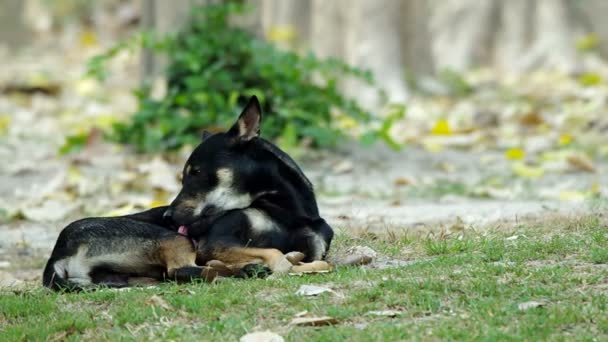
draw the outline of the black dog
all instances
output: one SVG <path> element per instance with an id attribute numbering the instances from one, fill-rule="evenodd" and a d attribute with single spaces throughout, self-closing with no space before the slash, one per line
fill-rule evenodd
<path id="1" fill-rule="evenodd" d="M 301 263 L 302 259 L 310 261 L 323 259 L 333 238 L 333 231 L 319 215 L 311 184 L 289 156 L 270 143 L 257 137 L 261 115 L 258 101 L 254 96 L 229 132 L 206 137 L 190 158 L 184 169 L 183 189 L 170 207 L 160 207 L 136 214 L 110 218 L 88 218 L 71 223 L 61 232 L 43 275 L 43 285 L 55 289 L 78 289 L 98 284 L 115 287 L 130 286 L 137 277 L 186 281 L 198 278 L 209 281 L 218 276 L 246 277 L 260 268 L 250 266 L 261 262 L 277 273 L 328 270 L 330 266 L 324 262 Z"/>
<path id="2" fill-rule="evenodd" d="M 200 267 L 195 264 L 196 251 L 190 239 L 169 229 L 169 225 L 163 225 L 163 215 L 168 207 L 159 207 L 140 213 L 121 217 L 101 218 L 87 218 L 72 223 L 62 230 L 43 273 L 43 285 L 53 289 L 78 290 L 96 283 L 114 287 L 130 286 L 133 277 L 142 277 L 158 279 L 174 279 L 178 281 L 188 281 L 194 278 L 199 278 L 209 281 L 219 275 L 224 276 L 234 276 L 233 271 L 225 268 Z"/>
<path id="3" fill-rule="evenodd" d="M 197 264 L 203 264 L 209 260 L 217 259 L 228 264 L 239 264 L 261 260 L 274 272 L 286 272 L 294 269 L 285 259 L 284 254 L 294 250 L 303 253 L 304 261 L 310 262 L 324 259 L 333 237 L 333 229 L 320 217 L 312 185 L 294 161 L 284 152 L 268 141 L 260 137 L 261 107 L 255 95 L 250 100 L 234 125 L 225 133 L 205 134 L 202 141 L 189 158 L 183 170 L 183 187 L 164 216 L 171 219 L 180 230 L 199 242 Z M 321 261 L 318 266 L 322 268 L 329 266 Z"/>

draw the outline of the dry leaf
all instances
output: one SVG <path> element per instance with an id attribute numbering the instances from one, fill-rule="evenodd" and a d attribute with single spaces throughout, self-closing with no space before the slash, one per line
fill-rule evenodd
<path id="1" fill-rule="evenodd" d="M 332 171 L 339 174 L 342 173 L 347 173 L 351 172 L 354 168 L 353 163 L 347 160 L 344 160 L 340 162 L 333 166 Z"/>
<path id="2" fill-rule="evenodd" d="M 542 307 L 546 305 L 545 303 L 536 301 L 527 301 L 529 302 L 525 302 L 518 304 L 518 309 L 522 311 L 534 308 Z"/>
<path id="3" fill-rule="evenodd" d="M 543 118 L 538 112 L 534 111 L 532 111 L 522 116 L 519 121 L 521 125 L 528 126 L 536 126 L 541 124 L 545 122 Z"/>
<path id="4" fill-rule="evenodd" d="M 249 333 L 243 336 L 238 340 L 241 342 L 282 342 L 284 341 L 283 337 L 273 332 L 269 331 L 263 331 L 261 332 L 255 332 Z"/>
<path id="5" fill-rule="evenodd" d="M 367 313 L 370 315 L 387 317 L 395 317 L 402 314 L 402 312 L 397 310 L 383 310 L 379 311 L 371 311 Z"/>
<path id="6" fill-rule="evenodd" d="M 515 174 L 521 177 L 526 178 L 541 178 L 544 174 L 544 169 L 541 167 L 530 166 L 525 164 L 524 162 L 516 162 L 512 164 L 512 169 Z"/>
<path id="7" fill-rule="evenodd" d="M 412 184 L 412 183 L 411 179 L 404 177 L 400 177 L 396 179 L 395 178 L 394 185 L 397 186 L 404 186 Z"/>
<path id="8" fill-rule="evenodd" d="M 327 287 L 318 286 L 312 285 L 303 285 L 297 290 L 296 295 L 309 296 L 316 296 L 318 295 L 326 292 L 335 293 L 333 290 Z"/>
<path id="9" fill-rule="evenodd" d="M 321 326 L 334 325 L 338 323 L 337 319 L 327 316 L 323 316 L 321 317 L 302 317 L 294 318 L 290 323 L 290 325 L 299 326 Z"/>
<path id="10" fill-rule="evenodd" d="M 567 157 L 567 160 L 570 165 L 580 170 L 593 173 L 597 171 L 591 159 L 584 155 L 579 154 L 575 154 Z"/>
<path id="11" fill-rule="evenodd" d="M 171 308 L 169 304 L 161 297 L 156 295 L 151 296 L 146 302 L 146 304 L 151 305 L 157 306 L 166 310 L 170 310 Z"/>

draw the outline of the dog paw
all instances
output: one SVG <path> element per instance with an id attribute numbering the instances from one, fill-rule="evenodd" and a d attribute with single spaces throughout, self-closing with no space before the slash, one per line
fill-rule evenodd
<path id="1" fill-rule="evenodd" d="M 305 254 L 297 251 L 293 251 L 286 254 L 285 255 L 286 259 L 290 261 L 292 265 L 297 265 L 305 258 Z"/>
<path id="2" fill-rule="evenodd" d="M 303 263 L 298 265 L 294 265 L 292 268 L 291 273 L 308 273 L 325 272 L 329 272 L 332 268 L 330 264 L 325 261 L 318 260 L 308 263 Z"/>

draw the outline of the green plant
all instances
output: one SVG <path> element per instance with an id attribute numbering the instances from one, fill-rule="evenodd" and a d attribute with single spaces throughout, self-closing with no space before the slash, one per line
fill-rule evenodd
<path id="1" fill-rule="evenodd" d="M 269 43 L 257 39 L 249 32 L 229 24 L 230 15 L 243 13 L 244 6 L 233 3 L 193 7 L 191 22 L 177 35 L 152 40 L 150 35 L 142 35 L 145 39 L 135 40 L 166 55 L 168 59 L 166 96 L 158 100 L 150 97 L 150 89 L 145 87 L 136 92 L 139 108 L 130 121 L 116 124 L 109 136 L 119 142 L 133 144 L 139 151 L 150 151 L 174 149 L 186 144 L 196 143 L 203 129 L 216 129 L 225 128 L 234 121 L 236 115 L 249 96 L 255 94 L 262 102 L 264 117 L 262 131 L 264 136 L 271 139 L 279 139 L 282 145 L 287 147 L 295 145 L 306 139 L 316 147 L 333 146 L 344 133 L 332 122 L 335 114 L 347 117 L 362 125 L 367 125 L 372 117 L 354 102 L 343 96 L 339 90 L 337 82 L 344 77 L 353 77 L 372 83 L 371 73 L 350 67 L 337 59 L 319 60 L 313 54 L 302 55 L 281 50 Z M 104 61 L 114 55 L 123 45 L 91 60 L 89 71 L 97 75 L 102 74 Z M 381 130 L 370 130 L 384 140 L 391 142 L 386 131 L 396 116 L 392 115 L 384 123 L 380 123 Z M 371 140 L 366 134 L 365 141 Z"/>

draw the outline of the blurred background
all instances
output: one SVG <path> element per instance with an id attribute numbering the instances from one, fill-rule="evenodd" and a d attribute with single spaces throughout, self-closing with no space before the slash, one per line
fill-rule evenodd
<path id="1" fill-rule="evenodd" d="M 317 188 L 322 213 L 340 230 L 362 229 L 377 233 L 390 229 L 459 231 L 517 220 L 522 217 L 605 210 L 608 180 L 605 174 L 608 149 L 608 30 L 606 1 L 530 0 L 252 0 L 248 1 L 158 0 L 3 0 L 0 4 L 0 188 L 0 279 L 6 282 L 35 279 L 60 229 L 69 221 L 85 216 L 123 214 L 168 203 L 179 189 L 178 173 L 204 128 L 216 132 L 232 123 L 247 98 L 254 94 L 261 98 L 265 113 L 262 135 L 277 142 L 298 160 Z"/>

